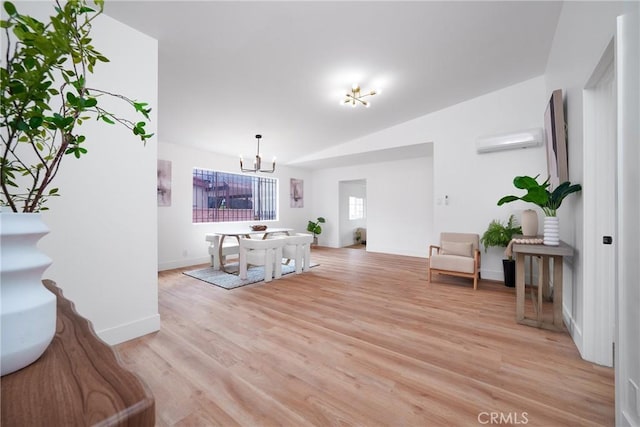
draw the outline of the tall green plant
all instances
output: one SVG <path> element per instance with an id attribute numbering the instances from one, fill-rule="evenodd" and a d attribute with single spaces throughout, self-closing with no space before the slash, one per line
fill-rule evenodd
<path id="1" fill-rule="evenodd" d="M 541 184 L 537 182 L 538 174 L 536 177 L 522 176 L 516 176 L 513 181 L 515 187 L 528 191 L 525 195 L 521 197 L 513 195 L 504 196 L 498 202 L 499 206 L 503 204 L 518 200 L 532 203 L 540 207 L 547 216 L 556 216 L 557 211 L 565 197 L 572 193 L 580 191 L 582 188 L 580 184 L 571 185 L 570 181 L 565 181 L 551 192 L 548 189 L 550 185 L 548 178 Z"/>
<path id="2" fill-rule="evenodd" d="M 322 227 L 321 229 L 320 223 L 325 223 L 325 219 L 323 217 L 319 217 L 318 216 L 317 221 L 308 221 L 307 230 L 308 231 L 312 233 L 313 233 L 314 238 L 322 232 Z"/>
<path id="3" fill-rule="evenodd" d="M 2 196 L 1 204 L 16 212 L 33 212 L 48 209 L 44 206 L 48 198 L 59 194 L 58 188 L 49 188 L 59 170 L 63 158 L 69 155 L 79 158 L 87 153 L 85 146 L 86 137 L 78 128 L 90 118 L 109 124 L 121 124 L 145 142 L 153 135 L 145 132 L 146 121 L 136 121 L 116 116 L 99 105 L 99 97 L 106 96 L 118 99 L 130 105 L 134 111 L 148 120 L 150 111 L 147 103 L 134 101 L 126 96 L 87 86 L 87 75 L 94 72 L 96 64 L 110 61 L 93 47 L 90 35 L 92 22 L 103 12 L 104 0 L 94 0 L 96 10 L 88 5 L 88 0 L 69 0 L 62 5 L 56 0 L 53 15 L 46 24 L 30 16 L 19 13 L 14 4 L 7 1 L 2 4 L 8 19 L 0 21 L 0 25 L 6 37 L 0 77 L 2 94 L 0 127 L 3 145 L 0 172 Z"/>

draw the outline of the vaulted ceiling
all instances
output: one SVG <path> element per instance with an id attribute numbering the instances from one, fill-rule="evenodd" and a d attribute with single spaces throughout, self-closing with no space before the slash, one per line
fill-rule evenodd
<path id="1" fill-rule="evenodd" d="M 106 1 L 106 14 L 159 40 L 159 102 L 158 135 L 160 142 L 182 144 L 235 156 L 241 153 L 248 157 L 255 153 L 255 134 L 262 133 L 261 152 L 267 158 L 276 154 L 280 162 L 285 163 L 521 81 L 543 74 L 562 4 L 554 1 L 481 1 L 343 2 L 321 1 L 250 2 L 186 1 Z M 340 106 L 339 102 L 354 82 L 366 89 L 381 88 L 382 93 L 371 98 L 371 108 Z"/>

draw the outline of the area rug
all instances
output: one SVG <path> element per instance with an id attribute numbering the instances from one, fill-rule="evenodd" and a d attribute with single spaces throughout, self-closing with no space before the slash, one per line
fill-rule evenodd
<path id="1" fill-rule="evenodd" d="M 247 279 L 242 279 L 236 274 L 226 273 L 220 270 L 216 270 L 211 267 L 196 270 L 184 271 L 183 274 L 190 276 L 216 286 L 226 289 L 232 289 L 259 282 L 264 281 L 264 266 L 251 266 L 247 272 Z M 293 259 L 288 265 L 282 264 L 282 276 L 295 272 L 295 265 Z M 225 266 L 228 272 L 238 272 L 238 263 L 231 263 Z M 320 264 L 312 262 L 309 266 L 314 267 Z"/>

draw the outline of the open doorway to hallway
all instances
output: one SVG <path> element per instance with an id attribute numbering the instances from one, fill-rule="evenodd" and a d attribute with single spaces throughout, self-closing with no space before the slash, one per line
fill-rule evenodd
<path id="1" fill-rule="evenodd" d="M 339 239 L 340 247 L 366 248 L 367 213 L 366 204 L 366 179 L 340 181 L 339 186 Z"/>

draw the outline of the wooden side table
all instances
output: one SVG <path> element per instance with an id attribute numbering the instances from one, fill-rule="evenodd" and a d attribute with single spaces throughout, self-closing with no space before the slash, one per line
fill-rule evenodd
<path id="1" fill-rule="evenodd" d="M 563 296 L 563 256 L 573 256 L 573 248 L 561 241 L 559 246 L 548 246 L 540 244 L 512 244 L 512 250 L 516 258 L 516 321 L 521 324 L 552 330 L 563 330 L 562 300 Z M 537 298 L 531 298 L 535 309 L 536 317 L 532 318 L 525 317 L 525 256 L 536 256 L 540 258 L 538 275 Z M 553 260 L 553 318 L 552 322 L 545 321 L 543 315 L 543 297 L 550 296 L 549 283 L 550 260 Z"/>
<path id="2" fill-rule="evenodd" d="M 113 349 L 98 338 L 87 320 L 78 315 L 72 303 L 63 296 L 53 281 L 45 280 L 44 285 L 57 296 L 57 330 L 52 342 L 43 355 L 31 365 L 1 378 L 1 426 L 88 426 L 92 425 L 109 426 L 153 426 L 155 422 L 155 402 L 145 384 L 135 375 L 121 366 Z"/>

